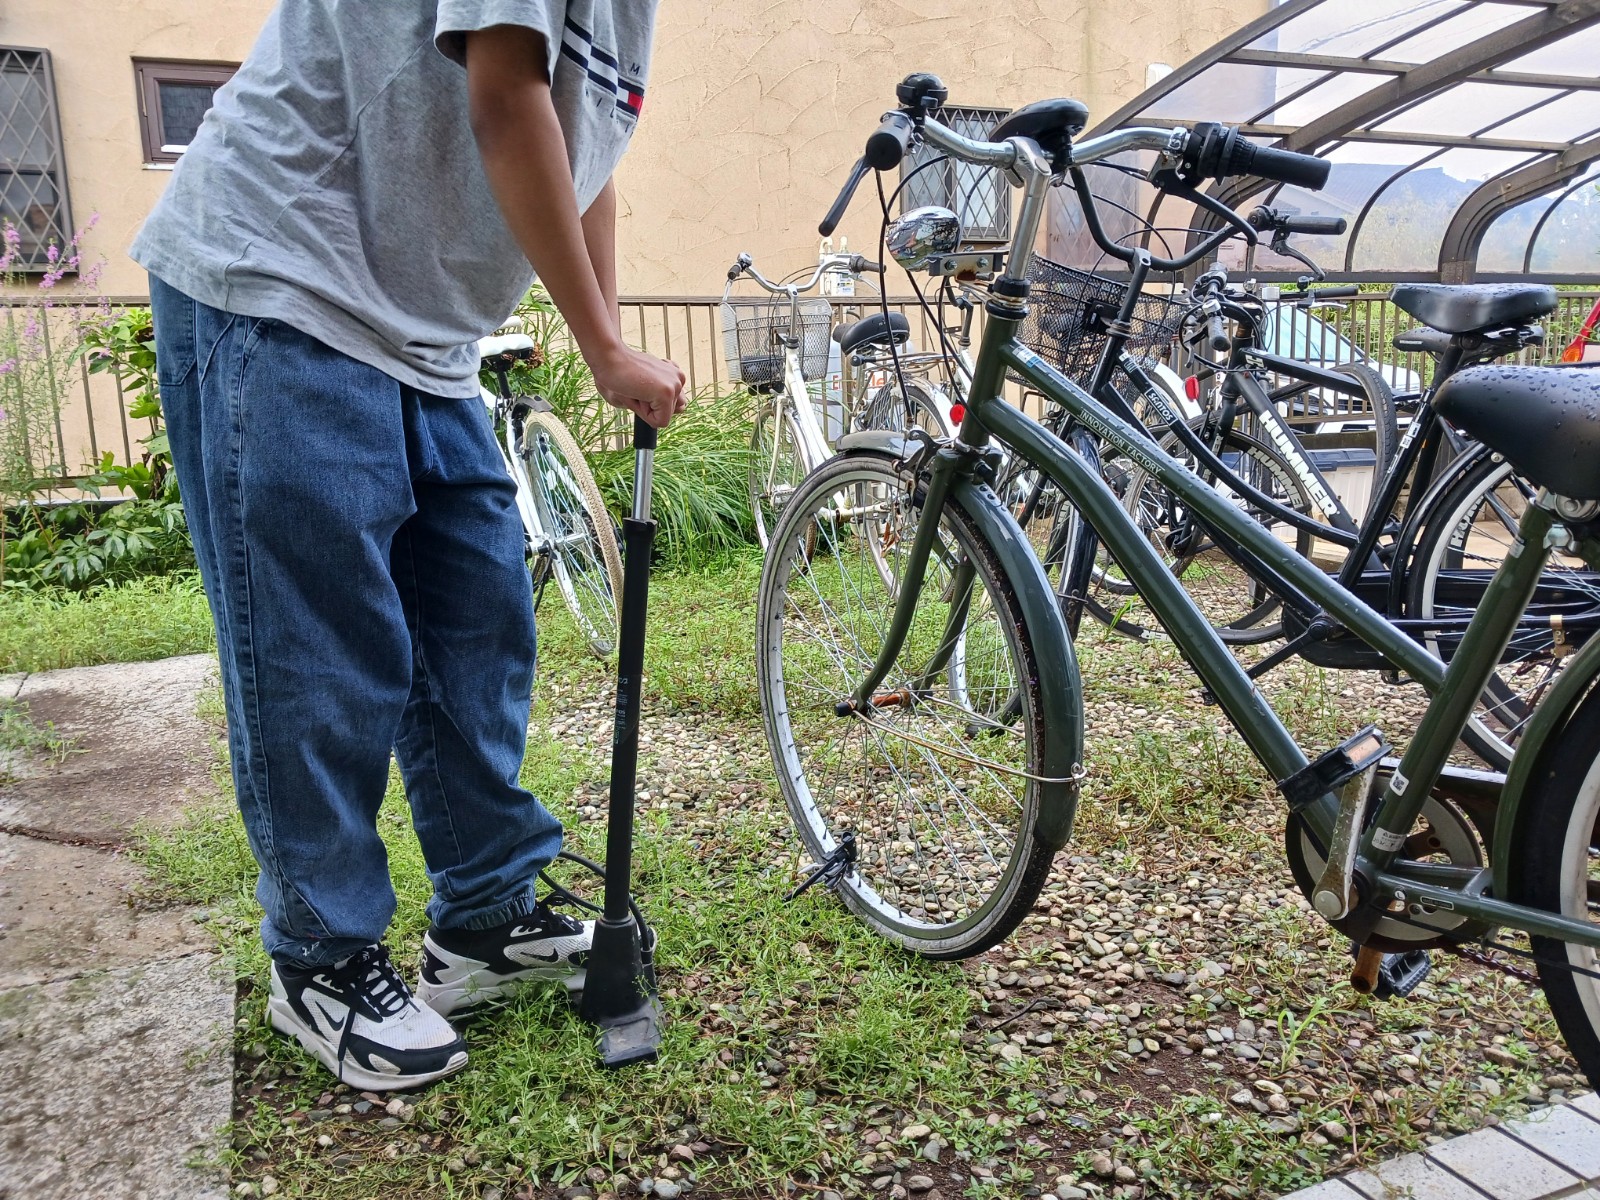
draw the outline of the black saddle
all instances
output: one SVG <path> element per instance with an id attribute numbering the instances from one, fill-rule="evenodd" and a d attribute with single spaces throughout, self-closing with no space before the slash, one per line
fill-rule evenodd
<path id="1" fill-rule="evenodd" d="M 1391 300 L 1397 307 L 1436 330 L 1449 334 L 1473 333 L 1493 328 L 1524 323 L 1552 312 L 1558 303 L 1555 287 L 1533 284 L 1489 284 L 1467 285 L 1404 284 L 1393 288 Z"/>
<path id="2" fill-rule="evenodd" d="M 1434 400 L 1439 413 L 1491 449 L 1502 454 L 1522 476 L 1555 493 L 1578 501 L 1600 500 L 1600 369 L 1581 367 L 1537 367 L 1500 365 L 1471 368 L 1452 375 L 1440 388 Z"/>
<path id="3" fill-rule="evenodd" d="M 910 328 L 908 320 L 903 313 L 891 312 L 886 315 L 882 313 L 873 314 L 853 323 L 843 324 L 833 329 L 833 339 L 840 347 L 841 353 L 848 354 L 860 347 L 870 344 L 888 345 L 892 341 L 896 344 L 904 344 L 909 338 Z"/>

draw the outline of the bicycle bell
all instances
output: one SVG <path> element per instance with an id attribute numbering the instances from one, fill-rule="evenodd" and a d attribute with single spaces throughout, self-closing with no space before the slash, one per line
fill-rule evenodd
<path id="1" fill-rule="evenodd" d="M 960 219 L 952 210 L 939 206 L 922 206 L 905 213 L 893 223 L 888 232 L 886 242 L 889 252 L 897 263 L 909 272 L 923 268 L 936 257 L 953 253 L 960 243 L 962 233 Z"/>

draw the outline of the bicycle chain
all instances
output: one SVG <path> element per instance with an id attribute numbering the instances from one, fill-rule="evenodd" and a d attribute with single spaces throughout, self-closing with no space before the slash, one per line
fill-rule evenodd
<path id="1" fill-rule="evenodd" d="M 1486 951 L 1477 949 L 1465 943 L 1445 941 L 1439 948 L 1449 953 L 1484 967 L 1496 970 L 1512 978 L 1537 986 L 1540 981 L 1536 972 L 1498 958 Z M 1514 954 L 1522 952 L 1497 944 L 1495 948 Z M 1551 964 L 1564 966 L 1574 970 L 1581 970 L 1568 964 Z"/>

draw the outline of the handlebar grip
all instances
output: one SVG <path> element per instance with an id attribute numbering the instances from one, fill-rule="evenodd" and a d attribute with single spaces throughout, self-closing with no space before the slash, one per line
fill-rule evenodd
<path id="1" fill-rule="evenodd" d="M 1334 299 L 1340 299 L 1358 296 L 1360 292 L 1359 285 L 1352 284 L 1315 288 L 1311 289 L 1309 293 L 1313 300 Z"/>
<path id="2" fill-rule="evenodd" d="M 1207 337 L 1212 351 L 1219 352 L 1228 350 L 1231 345 L 1231 340 L 1227 332 L 1223 316 L 1219 313 L 1207 315 L 1206 326 Z"/>
<path id="3" fill-rule="evenodd" d="M 1287 232 L 1321 236 L 1340 236 L 1347 230 L 1347 223 L 1344 218 L 1313 215 L 1293 215 L 1284 219 L 1280 227 Z"/>
<path id="4" fill-rule="evenodd" d="M 643 450 L 652 451 L 656 449 L 658 438 L 658 431 L 635 413 L 633 439 L 633 446 L 636 451 Z"/>
<path id="5" fill-rule="evenodd" d="M 912 120 L 904 114 L 896 111 L 884 115 L 877 130 L 867 140 L 863 161 L 873 169 L 880 171 L 892 170 L 898 166 L 909 149 L 914 130 Z"/>
<path id="6" fill-rule="evenodd" d="M 847 180 L 819 227 L 819 236 L 830 237 L 841 220 L 851 201 L 856 189 L 868 170 L 867 159 L 861 158 L 855 163 Z"/>
<path id="7" fill-rule="evenodd" d="M 1236 135 L 1222 165 L 1220 176 L 1251 175 L 1316 191 L 1326 184 L 1332 164 L 1326 160 L 1290 151 L 1258 146 L 1242 136 Z"/>
<path id="8" fill-rule="evenodd" d="M 885 268 L 882 264 L 857 254 L 851 261 L 850 268 L 853 273 L 883 273 Z"/>

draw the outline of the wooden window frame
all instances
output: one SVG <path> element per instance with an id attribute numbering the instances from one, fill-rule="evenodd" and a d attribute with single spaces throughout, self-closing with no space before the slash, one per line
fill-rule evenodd
<path id="1" fill-rule="evenodd" d="M 181 151 L 176 152 L 165 149 L 161 137 L 163 123 L 160 104 L 160 87 L 161 83 L 206 84 L 219 87 L 226 83 L 238 69 L 238 63 L 133 58 L 143 154 L 146 165 L 174 165 L 181 157 Z"/>

